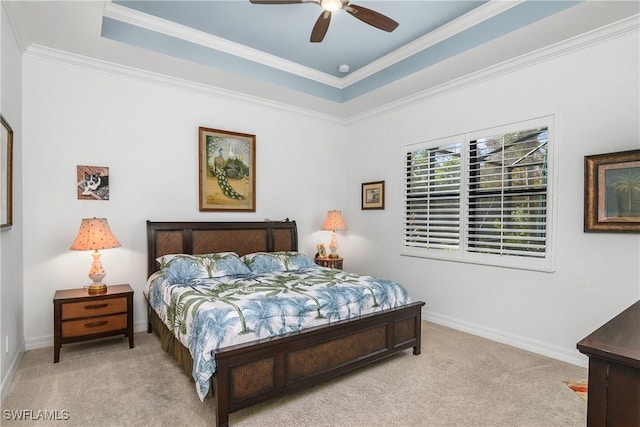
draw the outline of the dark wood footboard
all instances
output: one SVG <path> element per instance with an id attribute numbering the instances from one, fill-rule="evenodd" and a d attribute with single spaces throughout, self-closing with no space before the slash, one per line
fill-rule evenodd
<path id="1" fill-rule="evenodd" d="M 227 426 L 230 413 L 302 387 L 309 386 L 350 371 L 412 347 L 415 355 L 420 354 L 421 320 L 421 309 L 425 302 L 416 302 L 402 307 L 335 323 L 328 327 L 318 327 L 285 336 L 230 347 L 215 353 L 216 371 L 213 383 L 218 426 Z"/>

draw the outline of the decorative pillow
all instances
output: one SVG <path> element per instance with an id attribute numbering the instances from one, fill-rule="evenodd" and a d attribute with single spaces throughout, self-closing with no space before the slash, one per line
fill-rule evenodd
<path id="1" fill-rule="evenodd" d="M 242 259 L 246 265 L 250 268 L 252 272 L 259 274 L 277 271 L 282 271 L 299 270 L 299 269 L 316 267 L 315 263 L 305 255 L 298 252 L 284 251 L 280 252 L 260 252 L 244 255 Z"/>
<path id="2" fill-rule="evenodd" d="M 179 283 L 185 283 L 191 280 L 225 276 L 229 275 L 250 274 L 250 270 L 235 252 L 222 252 L 218 253 L 193 255 L 185 254 L 175 254 L 165 255 L 156 259 L 165 278 L 172 284 Z"/>

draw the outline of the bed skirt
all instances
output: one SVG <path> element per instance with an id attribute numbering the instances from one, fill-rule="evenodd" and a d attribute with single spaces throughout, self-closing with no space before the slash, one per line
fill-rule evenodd
<path id="1" fill-rule="evenodd" d="M 192 375 L 193 359 L 189 351 L 170 331 L 152 308 L 148 307 L 149 315 L 149 325 L 158 335 L 161 341 L 161 348 L 173 357 L 182 368 L 187 376 L 194 382 Z"/>

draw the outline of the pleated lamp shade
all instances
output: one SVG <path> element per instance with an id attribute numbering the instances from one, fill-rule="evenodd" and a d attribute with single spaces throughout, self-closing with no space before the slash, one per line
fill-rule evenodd
<path id="1" fill-rule="evenodd" d="M 337 251 L 338 247 L 336 237 L 336 230 L 342 230 L 347 228 L 345 223 L 339 210 L 330 210 L 327 214 L 326 218 L 321 227 L 322 230 L 329 230 L 332 232 L 331 241 L 329 245 L 331 252 L 329 255 L 330 258 L 339 258 Z"/>
<path id="2" fill-rule="evenodd" d="M 329 210 L 326 217 L 321 227 L 322 230 L 330 230 L 332 231 L 346 229 L 346 225 L 339 210 Z"/>
<path id="3" fill-rule="evenodd" d="M 80 251 L 93 250 L 93 262 L 88 276 L 93 280 L 93 284 L 88 286 L 88 293 L 103 293 L 107 291 L 107 286 L 102 281 L 106 273 L 100 261 L 101 254 L 97 250 L 116 248 L 122 246 L 110 229 L 106 218 L 97 218 L 87 218 L 82 220 L 78 234 L 70 249 L 76 251 Z"/>

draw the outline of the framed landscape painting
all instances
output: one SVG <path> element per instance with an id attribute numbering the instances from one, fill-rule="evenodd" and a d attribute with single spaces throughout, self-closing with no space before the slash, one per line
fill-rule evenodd
<path id="1" fill-rule="evenodd" d="M 255 146 L 256 142 L 256 135 L 199 127 L 199 211 L 242 211 L 255 212 L 256 208 L 255 200 L 256 176 Z"/>
<path id="2" fill-rule="evenodd" d="M 585 156 L 585 198 L 584 231 L 625 232 L 640 232 L 640 149 L 620 152 Z"/>

